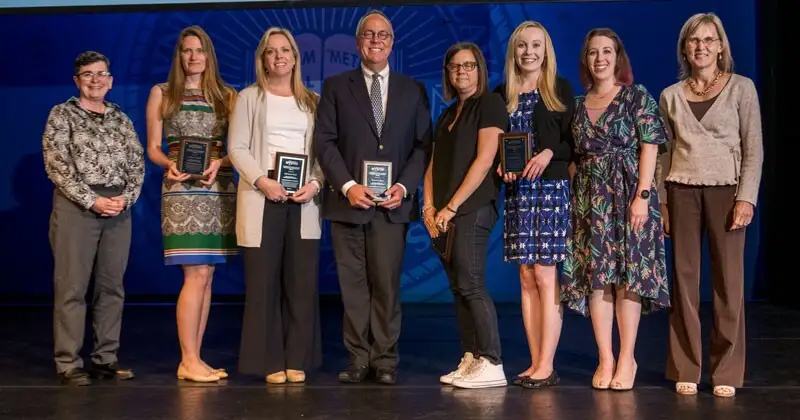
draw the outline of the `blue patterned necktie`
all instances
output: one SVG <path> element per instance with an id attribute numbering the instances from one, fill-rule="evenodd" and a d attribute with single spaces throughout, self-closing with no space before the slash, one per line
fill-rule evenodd
<path id="1" fill-rule="evenodd" d="M 372 82 L 370 92 L 370 98 L 378 134 L 380 136 L 382 131 L 382 127 L 384 120 L 381 91 L 380 82 L 379 80 L 381 76 L 375 72 L 372 76 Z"/>

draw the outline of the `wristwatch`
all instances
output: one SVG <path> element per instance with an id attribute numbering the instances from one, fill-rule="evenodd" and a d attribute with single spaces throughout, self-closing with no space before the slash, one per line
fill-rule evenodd
<path id="1" fill-rule="evenodd" d="M 642 190 L 640 193 L 640 197 L 645 200 L 649 199 L 650 195 L 650 191 L 648 190 Z"/>

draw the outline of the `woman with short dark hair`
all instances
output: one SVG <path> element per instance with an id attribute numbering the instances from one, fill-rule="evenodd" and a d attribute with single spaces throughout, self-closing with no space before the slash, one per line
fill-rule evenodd
<path id="1" fill-rule="evenodd" d="M 77 56 L 73 78 L 80 95 L 52 108 L 46 124 L 43 139 L 44 167 L 55 187 L 53 205 L 50 221 L 50 241 L 54 256 L 54 332 L 56 368 L 62 383 L 80 386 L 91 384 L 90 376 L 129 379 L 134 377 L 132 370 L 120 368 L 117 357 L 124 300 L 123 278 L 127 267 L 131 238 L 131 208 L 140 196 L 144 175 L 143 149 L 129 117 L 117 105 L 104 100 L 113 83 L 108 58 L 98 52 L 88 51 Z M 79 353 L 84 341 L 85 296 L 93 272 L 95 280 L 93 302 L 94 347 L 90 372 L 86 371 Z"/>

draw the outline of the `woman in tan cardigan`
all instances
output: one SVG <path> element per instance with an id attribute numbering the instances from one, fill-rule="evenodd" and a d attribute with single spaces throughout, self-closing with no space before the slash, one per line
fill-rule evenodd
<path id="1" fill-rule="evenodd" d="M 763 158 L 761 124 L 758 96 L 753 83 L 749 78 L 733 73 L 730 46 L 721 22 L 713 13 L 693 15 L 683 26 L 678 41 L 678 58 L 681 68 L 681 80 L 662 92 L 660 104 L 670 135 L 667 153 L 661 156 L 662 176 L 661 195 L 666 232 L 672 236 L 674 274 L 667 377 L 676 382 L 676 392 L 686 395 L 696 394 L 701 372 L 702 349 L 700 320 L 698 313 L 702 238 L 704 229 L 709 237 L 713 288 L 714 322 L 710 347 L 711 377 L 714 395 L 724 397 L 735 396 L 735 388 L 742 386 L 745 367 L 745 327 L 743 285 L 745 230 L 752 220 L 758 194 Z"/>
<path id="2" fill-rule="evenodd" d="M 232 115 L 229 133 L 229 156 L 240 177 L 237 199 L 236 231 L 238 244 L 243 247 L 246 293 L 239 365 L 239 372 L 264 375 L 268 383 L 304 382 L 306 370 L 320 364 L 321 358 L 317 289 L 318 253 L 321 228 L 317 195 L 324 181 L 312 144 L 317 95 L 303 84 L 297 44 L 289 31 L 281 28 L 269 28 L 263 36 L 255 53 L 257 83 L 240 92 Z M 305 167 L 306 183 L 291 195 L 274 177 L 276 153 L 287 153 L 308 156 Z"/>

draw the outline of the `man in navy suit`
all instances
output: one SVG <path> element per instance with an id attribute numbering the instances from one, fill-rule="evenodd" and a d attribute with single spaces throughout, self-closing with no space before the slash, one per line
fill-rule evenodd
<path id="1" fill-rule="evenodd" d="M 361 66 L 325 80 L 317 113 L 315 140 L 317 155 L 328 185 L 324 188 L 323 216 L 331 221 L 331 233 L 344 309 L 344 342 L 349 354 L 349 367 L 338 375 L 341 383 L 357 383 L 363 381 L 372 367 L 378 383 L 395 384 L 398 357 L 397 344 L 401 328 L 400 283 L 408 223 L 419 218 L 417 187 L 422 181 L 431 154 L 431 122 L 429 102 L 424 85 L 409 77 L 390 70 L 388 60 L 395 39 L 390 20 L 380 11 L 371 11 L 360 20 L 356 33 L 357 45 L 361 58 Z M 364 185 L 364 164 L 367 160 L 391 164 L 390 183 L 383 199 Z"/>

